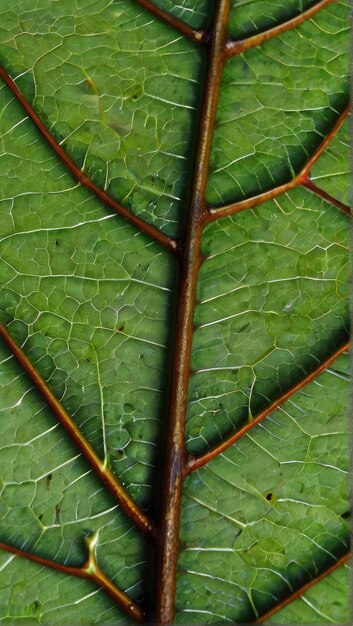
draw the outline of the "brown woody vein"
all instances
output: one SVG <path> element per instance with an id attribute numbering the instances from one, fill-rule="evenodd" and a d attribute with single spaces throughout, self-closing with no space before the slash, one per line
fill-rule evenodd
<path id="1" fill-rule="evenodd" d="M 135 0 L 135 2 L 147 10 L 156 17 L 188 38 L 192 41 L 199 43 L 203 42 L 205 38 L 205 34 L 203 30 L 197 30 L 192 28 L 185 23 L 180 20 L 176 18 L 172 15 L 160 8 L 155 4 L 149 0 Z"/>
<path id="2" fill-rule="evenodd" d="M 215 458 L 244 436 L 245 434 L 288 400 L 294 395 L 314 380 L 330 366 L 340 355 L 349 350 L 349 341 L 347 341 L 325 360 L 315 369 L 300 380 L 260 412 L 249 422 L 243 427 L 235 432 L 215 446 L 215 447 L 199 457 L 195 457 L 190 455 L 187 463 L 185 467 L 185 471 L 186 475 L 202 467 Z"/>
<path id="3" fill-rule="evenodd" d="M 287 31 L 297 27 L 303 22 L 309 19 L 327 5 L 335 1 L 336 0 L 321 0 L 305 11 L 285 22 L 265 31 L 241 40 L 227 42 L 225 53 L 227 58 L 230 58 L 239 54 L 251 48 L 261 45 L 262 43 Z"/>
<path id="4" fill-rule="evenodd" d="M 50 389 L 39 373 L 10 334 L 4 325 L 0 323 L 0 336 L 7 345 L 10 350 L 34 384 L 48 405 L 77 447 L 90 464 L 96 474 L 107 488 L 124 511 L 128 516 L 142 532 L 148 536 L 153 536 L 155 531 L 154 526 L 152 522 L 129 495 L 113 473 L 109 470 L 97 455 L 92 447 L 79 430 L 63 406 Z"/>
<path id="5" fill-rule="evenodd" d="M 337 569 L 349 563 L 352 556 L 352 552 L 348 552 L 337 560 L 334 564 L 302 586 L 282 601 L 277 604 L 273 608 L 253 622 L 255 624 L 261 624 L 272 617 L 275 614 L 289 604 L 303 596 L 309 589 L 320 582 L 329 575 L 333 573 Z"/>
<path id="6" fill-rule="evenodd" d="M 345 205 L 322 190 L 313 183 L 310 178 L 310 170 L 338 132 L 343 123 L 350 113 L 350 103 L 348 103 L 343 112 L 339 115 L 332 128 L 295 178 L 283 184 L 255 196 L 217 208 L 210 207 L 209 212 L 208 221 L 212 221 L 235 214 L 239 212 L 253 208 L 258 205 L 273 199 L 299 186 L 304 186 L 338 208 L 346 214 L 352 216 L 350 206 Z"/>
<path id="7" fill-rule="evenodd" d="M 41 557 L 36 555 L 0 542 L 0 549 L 21 557 L 41 565 L 69 575 L 89 580 L 105 590 L 105 591 L 122 609 L 125 613 L 134 619 L 139 622 L 143 620 L 144 614 L 141 608 L 123 591 L 116 586 L 104 573 L 100 568 L 97 562 L 94 549 L 97 541 L 97 534 L 86 537 L 85 541 L 88 552 L 88 557 L 85 563 L 80 567 L 70 567 Z"/>
<path id="8" fill-rule="evenodd" d="M 174 615 L 174 602 L 176 586 L 176 572 L 178 552 L 180 505 L 186 457 L 185 442 L 185 421 L 187 392 L 190 370 L 191 345 L 194 327 L 193 320 L 198 270 L 202 261 L 201 252 L 201 240 L 207 208 L 205 198 L 214 122 L 218 100 L 223 63 L 223 53 L 227 38 L 227 28 L 230 0 L 220 0 L 216 6 L 212 31 L 207 41 L 208 67 L 204 88 L 200 115 L 187 227 L 181 247 L 180 267 L 175 330 L 174 353 L 172 361 L 172 373 L 168 417 L 168 425 L 164 474 L 161 497 L 162 505 L 159 533 L 159 544 L 157 570 L 157 593 L 155 622 L 159 625 L 167 625 L 172 623 Z"/>
<path id="9" fill-rule="evenodd" d="M 253 207 L 301 185 L 349 215 L 351 209 L 315 185 L 310 178 L 310 169 L 335 135 L 349 112 L 348 106 L 339 117 L 331 130 L 298 175 L 288 183 L 251 198 L 219 208 L 207 207 L 205 197 L 215 113 L 218 100 L 222 68 L 227 59 L 297 26 L 334 0 L 322 0 L 292 19 L 267 31 L 240 41 L 227 41 L 227 25 L 230 0 L 220 0 L 216 9 L 211 33 L 193 29 L 147 0 L 134 0 L 142 7 L 196 43 L 206 43 L 208 52 L 208 69 L 200 118 L 188 223 L 184 238 L 179 247 L 176 241 L 131 213 L 89 180 L 77 167 L 49 132 L 6 71 L 0 67 L 0 75 L 44 137 L 79 182 L 85 186 L 122 217 L 170 251 L 179 253 L 180 260 L 179 293 L 169 409 L 169 423 L 161 521 L 158 536 L 157 608 L 155 617 L 158 624 L 167 626 L 173 620 L 179 525 L 180 501 L 183 480 L 186 475 L 204 465 L 236 441 L 295 393 L 317 377 L 342 353 L 348 349 L 348 341 L 332 355 L 255 417 L 253 421 L 205 454 L 197 458 L 185 455 L 184 428 L 191 345 L 193 330 L 193 317 L 197 276 L 201 261 L 201 236 L 206 223 Z M 3 338 L 78 447 L 125 511 L 144 533 L 156 536 L 153 524 L 128 495 L 114 475 L 107 471 L 52 392 L 2 324 L 0 334 Z M 90 579 L 103 588 L 121 607 L 125 612 L 139 622 L 143 617 L 143 612 L 126 594 L 118 589 L 102 572 L 96 562 L 93 543 L 87 540 L 89 558 L 81 568 L 67 567 L 0 542 L 0 548 L 38 563 L 72 575 Z M 288 597 L 254 623 L 261 623 L 347 561 L 350 556 L 349 552 L 332 566 Z"/>
<path id="10" fill-rule="evenodd" d="M 27 101 L 15 83 L 3 67 L 0 66 L 0 75 L 11 91 L 52 149 L 60 158 L 78 182 L 79 182 L 98 197 L 102 202 L 128 222 L 133 225 L 167 249 L 173 252 L 177 251 L 177 243 L 174 239 L 170 237 L 132 213 L 114 199 L 105 191 L 101 189 L 90 180 L 76 165 L 48 130 L 32 107 Z"/>

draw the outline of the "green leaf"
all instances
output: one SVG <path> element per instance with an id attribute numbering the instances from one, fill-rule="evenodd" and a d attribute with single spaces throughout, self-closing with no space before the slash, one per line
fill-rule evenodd
<path id="1" fill-rule="evenodd" d="M 152 623 L 348 623 L 348 569 L 349 533 L 347 409 L 349 404 L 348 135 L 348 2 L 236 1 L 104 0 L 89 1 L 2 0 L 0 30 L 0 176 L 0 319 L 1 440 L 0 471 L 0 622 L 16 624 L 128 624 L 143 612 Z"/>

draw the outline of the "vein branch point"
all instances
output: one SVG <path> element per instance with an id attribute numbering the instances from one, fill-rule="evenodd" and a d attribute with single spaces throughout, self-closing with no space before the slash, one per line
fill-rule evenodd
<path id="1" fill-rule="evenodd" d="M 81 567 L 73 567 L 61 564 L 55 561 L 41 557 L 31 552 L 26 551 L 5 543 L 0 543 L 0 549 L 38 564 L 60 572 L 80 578 L 90 580 L 95 583 L 107 593 L 120 607 L 126 614 L 135 619 L 135 621 L 141 622 L 144 617 L 144 613 L 140 606 L 106 576 L 97 563 L 94 551 L 97 539 L 98 533 L 94 533 L 91 537 L 86 538 L 86 543 L 89 553 L 88 561 Z"/>

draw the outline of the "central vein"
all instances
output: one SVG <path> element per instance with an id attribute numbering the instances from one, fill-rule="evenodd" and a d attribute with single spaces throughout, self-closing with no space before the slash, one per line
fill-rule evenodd
<path id="1" fill-rule="evenodd" d="M 173 622 L 176 585 L 176 571 L 178 555 L 180 504 L 182 489 L 186 466 L 185 433 L 185 421 L 188 385 L 190 373 L 190 362 L 197 277 L 201 261 L 201 238 L 207 215 L 207 209 L 205 197 L 214 124 L 219 95 L 221 78 L 224 61 L 230 0 L 220 0 L 217 4 L 208 43 L 208 67 L 203 94 L 194 166 L 193 179 L 186 231 L 180 250 L 180 266 L 176 326 L 169 407 L 166 453 L 162 491 L 162 504 L 157 571 L 157 581 L 156 624 L 167 626 Z"/>

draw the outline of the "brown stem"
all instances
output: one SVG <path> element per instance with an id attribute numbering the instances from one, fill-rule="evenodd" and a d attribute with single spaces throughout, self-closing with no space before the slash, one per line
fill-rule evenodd
<path id="1" fill-rule="evenodd" d="M 130 496 L 115 476 L 105 465 L 97 455 L 94 450 L 77 427 L 65 409 L 50 389 L 44 380 L 9 333 L 3 324 L 0 324 L 0 335 L 31 380 L 50 408 L 56 416 L 61 424 L 65 429 L 77 447 L 90 464 L 99 478 L 108 489 L 124 511 L 139 529 L 145 534 L 149 536 L 154 536 L 154 527 L 151 521 Z"/>
<path id="2" fill-rule="evenodd" d="M 245 210 L 253 208 L 258 205 L 268 201 L 298 186 L 307 184 L 309 180 L 309 173 L 314 164 L 335 136 L 350 112 L 350 103 L 347 106 L 337 119 L 332 128 L 309 159 L 296 177 L 290 181 L 270 190 L 252 197 L 221 207 L 210 207 L 208 211 L 207 221 L 211 222 L 221 218 L 229 216 Z"/>
<path id="3" fill-rule="evenodd" d="M 347 215 L 352 217 L 352 213 L 351 208 L 338 200 L 313 183 L 311 179 L 310 179 L 301 184 L 305 187 L 310 191 L 319 196 L 329 203 L 335 206 Z"/>
<path id="4" fill-rule="evenodd" d="M 351 105 L 349 101 L 345 108 L 336 120 L 333 126 L 329 132 L 320 144 L 311 157 L 310 157 L 298 176 L 302 178 L 301 183 L 307 178 L 312 167 L 336 135 L 342 125 L 350 113 Z"/>
<path id="5" fill-rule="evenodd" d="M 349 551 L 348 553 L 335 562 L 333 565 L 316 577 L 312 579 L 306 584 L 301 587 L 281 602 L 274 607 L 264 615 L 260 617 L 252 623 L 256 624 L 260 624 L 272 617 L 277 612 L 282 609 L 293 601 L 301 597 L 305 593 L 312 587 L 321 581 L 327 576 L 334 572 L 338 568 L 348 563 L 352 555 Z"/>
<path id="6" fill-rule="evenodd" d="M 275 188 L 243 200 L 221 207 L 210 207 L 209 210 L 208 221 L 211 222 L 227 216 L 234 215 L 238 213 L 255 207 L 261 204 L 269 201 L 287 192 L 300 184 L 296 178 Z"/>
<path id="7" fill-rule="evenodd" d="M 160 8 L 149 0 L 136 0 L 134 1 L 147 10 L 152 14 L 164 22 L 168 25 L 180 32 L 185 36 L 191 40 L 199 43 L 203 42 L 206 36 L 204 30 L 197 30 L 192 28 L 182 21 Z"/>
<path id="8" fill-rule="evenodd" d="M 293 18 L 285 22 L 267 30 L 242 40 L 232 41 L 227 41 L 226 52 L 226 57 L 230 58 L 243 52 L 249 49 L 259 45 L 266 41 L 300 25 L 301 23 L 310 18 L 316 13 L 335 0 L 321 0 L 305 11 Z"/>
<path id="9" fill-rule="evenodd" d="M 317 376 L 323 372 L 344 352 L 348 350 L 349 346 L 349 341 L 347 341 L 337 350 L 314 370 L 308 374 L 259 413 L 249 423 L 207 452 L 199 457 L 191 457 L 188 461 L 185 470 L 186 474 L 189 474 L 205 465 L 227 449 L 246 434 L 250 430 L 276 409 L 283 404 L 292 396 L 314 380 Z"/>
<path id="10" fill-rule="evenodd" d="M 106 192 L 95 185 L 76 165 L 61 146 L 57 142 L 48 130 L 32 107 L 27 101 L 15 83 L 3 67 L 0 67 L 0 76 L 4 81 L 49 145 L 60 158 L 75 178 L 77 180 L 90 191 L 94 193 L 103 203 L 132 225 L 170 251 L 177 252 L 178 246 L 176 240 L 170 237 L 132 213 L 127 209 L 121 205 Z"/>
<path id="11" fill-rule="evenodd" d="M 219 93 L 223 61 L 223 53 L 227 35 L 227 24 L 230 0 L 218 0 L 215 12 L 213 29 L 210 35 L 208 53 L 208 70 L 204 87 L 204 92 L 199 123 L 198 139 L 195 157 L 193 181 L 187 227 L 181 251 L 179 284 L 178 291 L 178 305 L 176 317 L 176 333 L 172 369 L 174 376 L 171 384 L 166 451 L 166 460 L 162 490 L 162 520 L 159 535 L 160 541 L 157 570 L 157 592 L 156 623 L 160 625 L 169 625 L 173 621 L 178 551 L 180 504 L 185 462 L 185 417 L 190 364 L 191 345 L 193 332 L 193 320 L 197 275 L 201 260 L 201 237 L 206 209 L 205 195 L 214 122 Z"/>
<path id="12" fill-rule="evenodd" d="M 105 590 L 127 615 L 139 622 L 143 620 L 144 614 L 141 608 L 123 591 L 116 586 L 102 571 L 97 563 L 94 551 L 97 535 L 86 538 L 86 544 L 88 548 L 89 554 L 87 561 L 82 567 L 74 567 L 66 566 L 51 560 L 46 559 L 4 543 L 0 543 L 0 549 L 21 557 L 41 565 L 63 573 L 92 581 Z"/>

